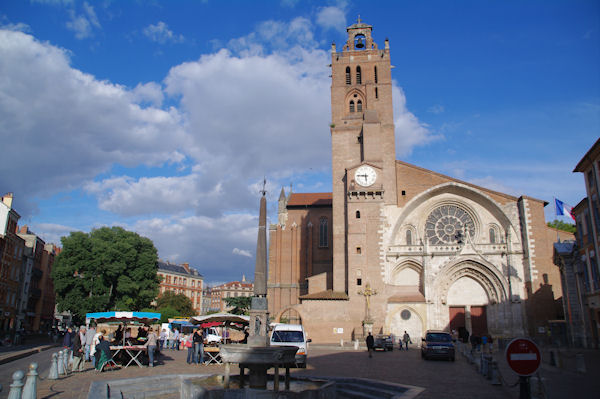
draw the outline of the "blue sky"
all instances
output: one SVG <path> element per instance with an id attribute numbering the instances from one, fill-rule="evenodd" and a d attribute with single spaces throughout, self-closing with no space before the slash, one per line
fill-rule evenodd
<path id="1" fill-rule="evenodd" d="M 374 27 L 373 37 L 380 46 L 389 37 L 393 68 L 397 158 L 451 176 L 514 195 L 527 195 L 551 202 L 553 195 L 574 206 L 585 196 L 583 177 L 572 170 L 600 133 L 600 3 L 596 1 L 362 1 L 91 1 L 47 0 L 0 2 L 0 192 L 15 192 L 14 207 L 33 231 L 50 243 L 74 230 L 88 231 L 102 225 L 119 225 L 153 239 L 162 260 L 191 263 L 212 283 L 253 276 L 259 191 L 263 176 L 267 177 L 272 221 L 279 190 L 292 184 L 297 192 L 330 191 L 330 42 L 345 42 L 345 27 L 355 22 L 358 15 Z M 549 204 L 545 215 L 553 219 L 554 208 Z"/>

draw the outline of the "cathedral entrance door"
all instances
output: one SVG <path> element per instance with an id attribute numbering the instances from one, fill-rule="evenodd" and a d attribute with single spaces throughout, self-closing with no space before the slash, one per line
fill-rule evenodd
<path id="1" fill-rule="evenodd" d="M 449 306 L 449 318 L 450 322 L 449 325 L 450 331 L 454 330 L 459 331 L 459 327 L 466 327 L 465 316 L 465 306 Z"/>
<path id="2" fill-rule="evenodd" d="M 471 317 L 472 335 L 480 337 L 488 333 L 487 327 L 487 323 L 486 306 L 471 306 Z"/>

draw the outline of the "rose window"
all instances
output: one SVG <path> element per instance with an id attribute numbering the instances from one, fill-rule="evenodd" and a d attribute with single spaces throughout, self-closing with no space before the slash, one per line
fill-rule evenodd
<path id="1" fill-rule="evenodd" d="M 464 210 L 454 205 L 444 205 L 435 209 L 427 218 L 425 230 L 426 235 L 430 243 L 435 245 L 440 244 L 448 244 L 464 242 L 467 234 L 472 237 L 475 232 L 475 227 L 471 216 Z"/>

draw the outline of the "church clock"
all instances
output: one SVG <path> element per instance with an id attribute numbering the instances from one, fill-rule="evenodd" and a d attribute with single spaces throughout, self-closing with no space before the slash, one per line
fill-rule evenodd
<path id="1" fill-rule="evenodd" d="M 365 187 L 371 186 L 375 181 L 377 177 L 377 172 L 372 167 L 364 165 L 364 166 L 359 167 L 356 171 L 354 176 L 357 183 L 362 186 Z"/>

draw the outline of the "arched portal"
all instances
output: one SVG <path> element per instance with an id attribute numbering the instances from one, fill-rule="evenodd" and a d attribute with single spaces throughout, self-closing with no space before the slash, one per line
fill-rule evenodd
<path id="1" fill-rule="evenodd" d="M 275 319 L 275 322 L 283 323 L 288 324 L 302 324 L 302 318 L 300 314 L 296 309 L 292 308 L 286 308 L 279 313 Z"/>
<path id="2" fill-rule="evenodd" d="M 497 269 L 492 265 L 488 265 L 469 259 L 463 259 L 452 263 L 442 268 L 436 278 L 435 287 L 436 295 L 439 301 L 438 305 L 441 312 L 447 315 L 447 319 L 440 325 L 450 330 L 454 329 L 458 331 L 465 329 L 472 335 L 481 336 L 497 329 L 502 322 L 503 314 L 503 308 L 502 303 L 506 302 L 506 281 Z"/>
<path id="3" fill-rule="evenodd" d="M 409 334 L 411 341 L 415 344 L 419 344 L 423 333 L 423 322 L 418 312 L 410 306 L 399 306 L 397 310 L 391 315 L 390 324 L 390 333 L 393 335 L 397 345 L 398 339 L 402 338 L 405 331 Z"/>

